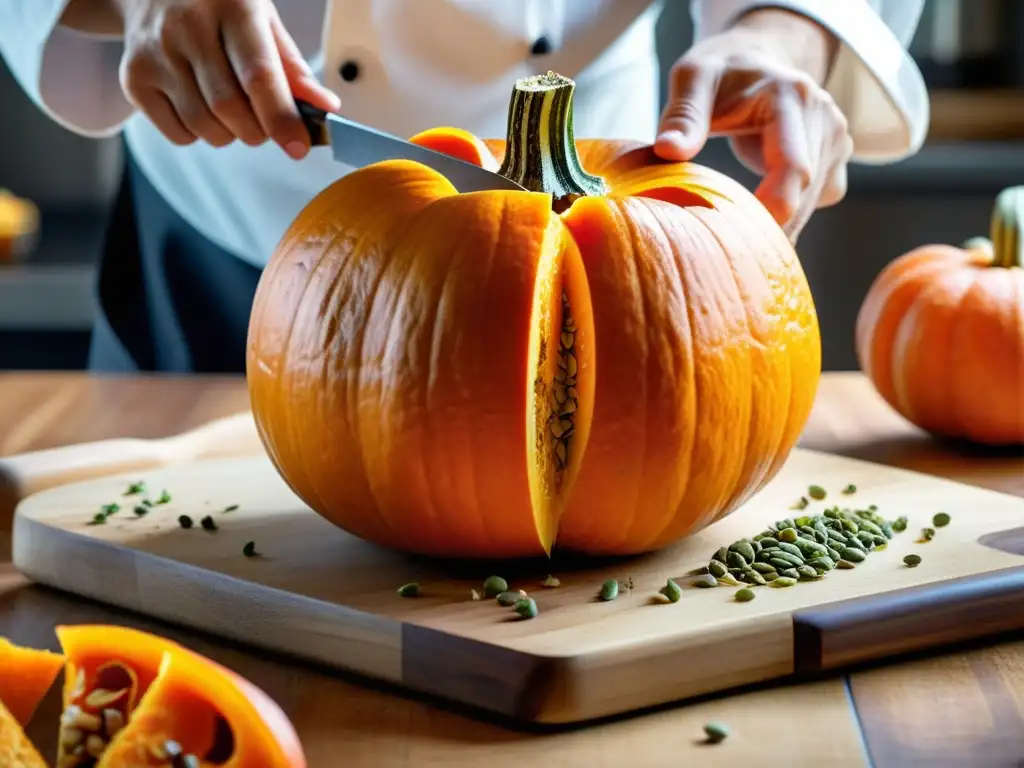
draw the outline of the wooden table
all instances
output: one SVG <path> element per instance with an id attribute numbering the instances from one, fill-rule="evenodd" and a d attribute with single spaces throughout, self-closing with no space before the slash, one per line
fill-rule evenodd
<path id="1" fill-rule="evenodd" d="M 0 520 L 0 633 L 20 643 L 57 649 L 52 627 L 55 622 L 115 622 L 157 631 L 183 642 L 242 673 L 274 697 L 292 719 L 306 748 L 310 768 L 416 766 L 557 766 L 567 768 L 770 765 L 775 766 L 855 766 L 1008 768 L 1024 766 L 1024 638 L 1020 635 L 931 656 L 907 659 L 805 684 L 766 686 L 567 730 L 527 731 L 361 680 L 264 655 L 26 583 L 9 564 L 10 520 Z M 162 437 L 248 407 L 244 382 L 236 378 L 179 378 L 114 380 L 74 374 L 0 374 L 0 456 L 116 436 Z M 938 445 L 893 414 L 858 374 L 826 374 L 802 445 L 940 475 L 1024 496 L 1024 458 L 1019 451 L 979 451 Z M 30 727 L 30 735 L 52 756 L 60 701 L 54 689 Z M 701 744 L 703 723 L 713 719 L 729 724 L 733 736 L 715 747 Z"/>

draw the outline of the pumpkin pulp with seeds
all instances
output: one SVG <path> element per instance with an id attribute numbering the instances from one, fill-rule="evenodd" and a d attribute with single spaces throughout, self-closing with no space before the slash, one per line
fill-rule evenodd
<path id="1" fill-rule="evenodd" d="M 250 321 L 246 370 L 255 422 L 269 457 L 289 487 L 317 513 L 355 535 L 396 549 L 434 555 L 501 558 L 551 553 L 552 546 L 594 554 L 627 554 L 658 549 L 727 515 L 777 474 L 808 418 L 820 374 L 820 338 L 811 295 L 794 250 L 766 209 L 741 185 L 701 165 L 660 162 L 648 144 L 574 138 L 572 114 L 573 81 L 550 74 L 517 82 L 512 92 L 506 140 L 485 140 L 458 129 L 438 128 L 416 135 L 412 142 L 500 172 L 527 188 L 459 194 L 443 175 L 414 161 L 385 161 L 349 173 L 316 196 L 290 225 L 261 277 Z"/>

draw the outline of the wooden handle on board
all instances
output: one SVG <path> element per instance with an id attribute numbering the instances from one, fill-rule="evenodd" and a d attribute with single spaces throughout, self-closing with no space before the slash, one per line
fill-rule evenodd
<path id="1" fill-rule="evenodd" d="M 142 471 L 200 459 L 256 455 L 264 450 L 251 415 L 249 411 L 218 419 L 184 433 L 161 439 L 123 438 L 52 448 L 0 459 L 0 524 L 9 523 L 15 509 L 22 499 L 46 489 L 73 482 L 131 471 Z"/>

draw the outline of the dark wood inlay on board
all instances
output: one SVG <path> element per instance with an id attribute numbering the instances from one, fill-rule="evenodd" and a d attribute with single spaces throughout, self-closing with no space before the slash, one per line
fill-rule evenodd
<path id="1" fill-rule="evenodd" d="M 402 624 L 402 683 L 421 692 L 484 709 L 516 720 L 536 721 L 568 695 L 567 661 L 555 658 L 536 657 L 506 648 L 410 624 Z"/>
<path id="2" fill-rule="evenodd" d="M 796 674 L 811 674 L 864 662 L 971 640 L 1024 628 L 1024 565 L 982 574 L 892 591 L 876 595 L 840 601 L 794 612 L 794 665 Z"/>
<path id="3" fill-rule="evenodd" d="M 1024 556 L 1024 527 L 987 534 L 982 536 L 978 540 L 982 545 L 1011 554 Z"/>

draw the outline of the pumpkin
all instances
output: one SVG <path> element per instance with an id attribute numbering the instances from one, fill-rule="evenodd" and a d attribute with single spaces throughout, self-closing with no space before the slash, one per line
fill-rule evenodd
<path id="1" fill-rule="evenodd" d="M 698 164 L 661 162 L 645 143 L 573 138 L 572 80 L 550 73 L 518 81 L 512 91 L 506 140 L 481 139 L 462 130 L 439 127 L 411 137 L 418 144 L 497 171 L 527 188 L 460 194 L 439 172 L 415 162 L 394 159 L 355 170 L 320 191 L 297 216 L 276 247 L 258 285 L 250 319 L 246 372 L 253 415 L 268 456 L 287 485 L 316 513 L 358 537 L 404 552 L 463 558 L 550 557 L 554 548 L 590 554 L 631 554 L 660 549 L 732 512 L 776 474 L 797 440 L 811 409 L 820 373 L 820 334 L 812 297 L 797 256 L 781 229 L 747 188 Z"/>
<path id="2" fill-rule="evenodd" d="M 63 657 L 59 654 L 48 651 L 17 646 L 5 638 L 0 638 L 0 766 L 7 768 L 46 768 L 46 762 L 29 740 L 23 730 L 35 712 L 40 702 L 55 681 L 63 666 Z"/>
<path id="3" fill-rule="evenodd" d="M 996 198 L 990 222 L 990 238 L 973 238 L 959 247 L 947 244 L 924 244 L 900 256 L 887 265 L 873 281 L 859 310 L 855 330 L 855 343 L 860 367 L 883 399 L 909 422 L 938 437 L 992 445 L 1016 445 L 1024 441 L 1024 186 L 1005 189 Z"/>
<path id="4" fill-rule="evenodd" d="M 303 750 L 291 724 L 274 701 L 248 681 L 216 663 L 166 639 L 124 626 L 80 625 L 55 628 L 67 659 L 58 758 L 60 768 L 94 765 L 87 757 L 98 758 L 95 768 L 118 768 L 122 766 L 167 766 L 175 768 L 213 764 L 227 768 L 306 768 Z"/>
<path id="5" fill-rule="evenodd" d="M 40 214 L 37 206 L 30 200 L 18 197 L 6 189 L 0 189 L 0 263 L 18 260 L 35 245 L 39 234 Z"/>

